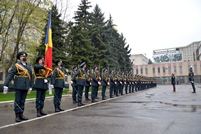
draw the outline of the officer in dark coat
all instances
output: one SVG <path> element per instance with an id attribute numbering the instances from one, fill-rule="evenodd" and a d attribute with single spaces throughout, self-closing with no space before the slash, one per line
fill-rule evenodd
<path id="1" fill-rule="evenodd" d="M 94 72 L 92 74 L 92 91 L 91 95 L 92 103 L 95 102 L 97 102 L 97 100 L 95 100 L 97 96 L 98 88 L 99 84 L 98 77 L 98 70 L 97 66 L 94 66 L 93 70 L 94 68 Z"/>
<path id="2" fill-rule="evenodd" d="M 74 104 L 78 103 L 77 100 L 77 95 L 76 97 L 77 93 L 77 89 L 76 78 L 71 84 L 73 91 L 72 92 L 72 96 L 73 102 Z M 73 70 L 71 77 L 72 78 L 75 74 L 77 70 L 77 67 L 75 66 L 74 65 Z"/>
<path id="3" fill-rule="evenodd" d="M 105 95 L 107 85 L 109 77 L 107 75 L 107 70 L 105 67 L 103 70 L 102 79 L 101 77 L 102 82 L 101 80 L 102 90 L 102 100 L 106 100 Z"/>
<path id="4" fill-rule="evenodd" d="M 34 67 L 35 82 L 34 87 L 36 90 L 36 101 L 37 117 L 39 117 L 44 115 L 48 115 L 47 114 L 43 112 L 44 103 L 46 94 L 46 92 L 48 89 L 48 81 L 49 81 L 47 77 L 46 79 L 46 71 L 44 65 L 44 56 L 40 55 L 42 56 L 40 56 L 36 59 L 36 63 Z"/>
<path id="5" fill-rule="evenodd" d="M 18 122 L 25 120 L 27 120 L 29 119 L 23 116 L 23 115 L 25 103 L 26 98 L 28 90 L 32 91 L 32 70 L 31 68 L 26 62 L 27 53 L 25 52 L 19 52 L 17 55 L 17 59 L 19 60 L 12 68 L 9 73 L 5 81 L 4 86 L 4 90 L 8 90 L 8 87 L 9 83 L 13 78 L 14 76 L 14 82 L 15 96 L 14 109 L 16 116 L 16 117 L 15 121 Z"/>
<path id="6" fill-rule="evenodd" d="M 51 85 L 53 89 L 54 87 L 55 92 L 54 93 L 54 100 L 55 112 L 58 112 L 63 111 L 65 110 L 61 108 L 60 106 L 63 90 L 65 88 L 65 84 L 64 80 L 65 76 L 64 72 L 65 72 L 64 68 L 62 66 L 62 61 L 63 60 L 60 59 L 56 60 L 56 65 L 57 65 L 52 74 L 52 78 L 51 81 L 52 85 Z"/>
<path id="7" fill-rule="evenodd" d="M 77 87 L 78 91 L 78 106 L 81 106 L 86 105 L 82 103 L 82 97 L 83 91 L 86 81 L 86 75 L 85 77 L 86 73 L 86 69 L 85 71 L 86 67 L 86 63 L 84 61 L 81 65 L 80 63 L 80 69 L 76 71 L 75 75 L 73 75 L 71 82 L 75 81 L 76 80 Z M 77 81 L 76 79 L 77 76 Z"/>
<path id="8" fill-rule="evenodd" d="M 189 80 L 191 83 L 193 90 L 192 94 L 193 93 L 196 93 L 196 91 L 194 83 L 194 73 L 192 69 L 192 67 L 190 67 L 189 70 Z"/>
<path id="9" fill-rule="evenodd" d="M 171 79 L 171 83 L 173 86 L 173 92 L 176 92 L 175 81 L 175 77 L 173 73 L 172 74 Z"/>

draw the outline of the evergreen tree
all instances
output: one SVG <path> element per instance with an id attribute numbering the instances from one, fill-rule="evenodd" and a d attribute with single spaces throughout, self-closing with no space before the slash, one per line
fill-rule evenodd
<path id="1" fill-rule="evenodd" d="M 104 27 L 106 24 L 105 20 L 104 15 L 101 11 L 101 10 L 97 4 L 91 14 L 91 21 L 90 32 L 89 34 L 91 39 L 92 44 L 95 48 L 96 58 L 92 59 L 94 60 L 94 64 L 99 65 L 100 65 L 100 69 L 101 69 L 108 66 L 108 63 L 106 55 L 107 48 L 107 44 L 103 42 L 103 39 L 102 34 L 104 31 Z"/>
<path id="2" fill-rule="evenodd" d="M 152 60 L 150 59 L 149 58 L 148 64 L 153 64 Z"/>
<path id="3" fill-rule="evenodd" d="M 75 13 L 75 18 L 74 16 L 75 22 L 75 24 L 72 24 L 68 25 L 70 31 L 67 39 L 68 43 L 68 53 L 71 60 L 71 65 L 79 65 L 80 63 L 85 61 L 86 62 L 88 67 L 92 67 L 94 65 L 93 61 L 93 57 L 96 58 L 96 53 L 94 53 L 95 51 L 94 46 L 92 46 L 91 39 L 89 35 L 90 29 L 89 29 L 91 24 L 90 19 L 90 14 L 87 10 L 91 7 L 89 2 L 86 0 L 82 0 L 80 6 L 79 4 L 78 9 Z"/>
<path id="4" fill-rule="evenodd" d="M 58 10 L 56 6 L 54 4 L 51 11 L 51 17 L 52 33 L 53 51 L 53 59 L 54 63 L 57 59 L 62 59 L 63 63 L 65 67 L 68 67 L 69 59 L 68 61 L 67 52 L 67 46 L 65 42 L 65 41 L 66 28 L 64 26 L 64 22 L 60 19 L 61 15 L 61 14 L 58 13 Z M 45 53 L 45 42 L 46 32 L 47 24 L 46 27 L 44 29 L 44 34 L 42 38 L 41 45 L 37 48 L 38 54 L 39 55 L 44 55 Z"/>

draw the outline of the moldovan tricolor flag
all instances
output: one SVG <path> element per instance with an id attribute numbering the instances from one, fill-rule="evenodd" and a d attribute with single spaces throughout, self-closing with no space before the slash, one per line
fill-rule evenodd
<path id="1" fill-rule="evenodd" d="M 51 27 L 52 29 L 51 24 L 51 15 L 49 11 L 48 14 L 48 22 L 46 34 L 45 43 L 46 48 L 45 51 L 45 58 L 44 65 L 46 69 L 46 76 L 47 78 L 50 74 L 51 76 L 52 70 L 52 45 L 53 47 L 52 40 L 52 31 Z"/>

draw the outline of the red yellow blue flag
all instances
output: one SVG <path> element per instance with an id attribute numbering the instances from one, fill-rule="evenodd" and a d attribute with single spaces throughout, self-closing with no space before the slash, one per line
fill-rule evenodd
<path id="1" fill-rule="evenodd" d="M 46 32 L 45 45 L 46 46 L 45 53 L 45 58 L 44 65 L 46 69 L 46 76 L 47 78 L 50 74 L 51 76 L 52 70 L 52 49 L 53 45 L 52 40 L 52 34 L 51 19 L 51 15 L 49 11 L 48 14 L 48 23 Z"/>

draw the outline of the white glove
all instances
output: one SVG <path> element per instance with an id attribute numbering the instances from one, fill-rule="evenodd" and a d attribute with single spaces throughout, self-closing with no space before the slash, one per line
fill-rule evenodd
<path id="1" fill-rule="evenodd" d="M 46 79 L 44 79 L 44 83 L 48 83 L 48 80 Z"/>
<path id="2" fill-rule="evenodd" d="M 126 82 L 123 83 L 126 84 Z"/>
<path id="3" fill-rule="evenodd" d="M 98 82 L 99 85 L 101 85 L 101 82 Z"/>
<path id="4" fill-rule="evenodd" d="M 32 91 L 32 88 L 30 86 L 29 90 Z"/>
<path id="5" fill-rule="evenodd" d="M 115 82 L 115 86 L 117 83 L 118 82 Z"/>
<path id="6" fill-rule="evenodd" d="M 71 84 L 73 84 L 73 81 L 70 81 Z"/>
<path id="7" fill-rule="evenodd" d="M 194 81 L 191 81 L 191 83 L 194 83 Z"/>
<path id="8" fill-rule="evenodd" d="M 53 90 L 54 86 L 54 85 L 50 85 L 50 86 Z"/>
<path id="9" fill-rule="evenodd" d="M 7 94 L 8 90 L 8 87 L 7 86 L 3 86 L 3 94 Z"/>

